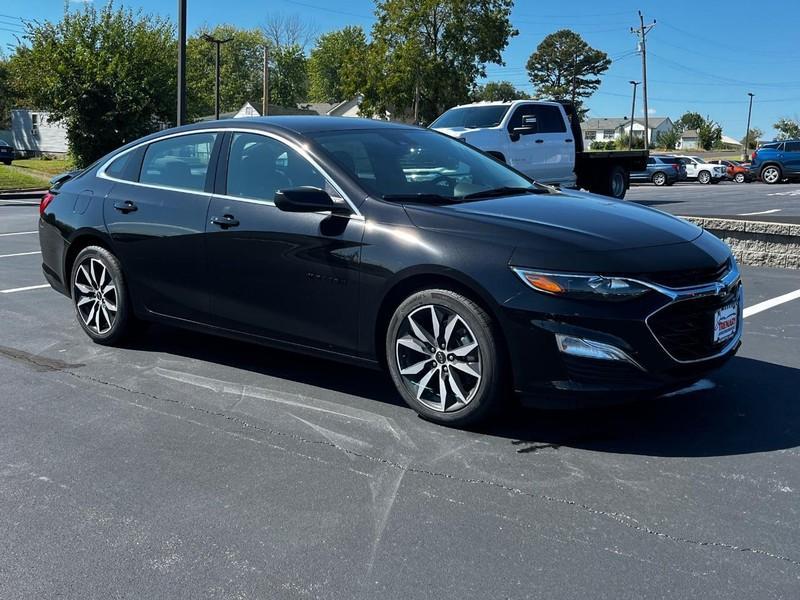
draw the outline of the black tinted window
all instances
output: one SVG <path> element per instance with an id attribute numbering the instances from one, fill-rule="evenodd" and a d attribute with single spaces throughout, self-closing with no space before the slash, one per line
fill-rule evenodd
<path id="1" fill-rule="evenodd" d="M 785 151 L 788 152 L 800 152 L 800 141 L 795 141 L 793 142 L 786 142 L 785 145 Z"/>
<path id="2" fill-rule="evenodd" d="M 474 128 L 495 127 L 500 124 L 509 108 L 507 105 L 489 105 L 472 107 L 454 108 L 449 110 L 443 114 L 431 124 L 431 128 L 453 128 L 457 127 Z"/>
<path id="3" fill-rule="evenodd" d="M 529 104 L 521 106 L 516 109 L 509 122 L 509 131 L 521 127 L 527 127 L 538 133 L 557 133 L 566 131 L 566 126 L 560 110 L 557 106 Z"/>
<path id="4" fill-rule="evenodd" d="M 277 190 L 307 186 L 316 187 L 331 192 L 324 177 L 309 161 L 287 145 L 273 138 L 249 133 L 234 133 L 229 154 L 226 194 L 231 196 L 272 201 Z"/>
<path id="5" fill-rule="evenodd" d="M 130 162 L 132 152 L 128 152 L 117 158 L 106 168 L 105 173 L 108 175 L 117 179 L 132 180 L 134 179 L 126 176 L 126 170 Z"/>
<path id="6" fill-rule="evenodd" d="M 141 171 L 140 182 L 149 184 L 182 189 L 200 191 L 204 189 L 210 159 L 216 137 L 215 133 L 200 133 L 181 136 L 151 143 L 146 150 Z"/>

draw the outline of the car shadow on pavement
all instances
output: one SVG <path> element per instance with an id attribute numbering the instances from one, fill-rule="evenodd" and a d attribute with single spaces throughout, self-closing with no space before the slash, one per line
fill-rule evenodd
<path id="1" fill-rule="evenodd" d="M 800 446 L 800 370 L 748 358 L 736 357 L 695 391 L 642 400 L 632 404 L 572 411 L 545 411 L 523 410 L 521 414 L 508 415 L 485 432 L 509 438 L 517 453 L 535 452 L 542 448 L 570 447 L 602 452 L 669 457 L 701 457 L 722 456 L 781 450 Z"/>
<path id="2" fill-rule="evenodd" d="M 681 200 L 649 200 L 638 199 L 630 201 L 645 206 L 673 205 L 674 204 L 681 204 L 684 202 Z"/>
<path id="3" fill-rule="evenodd" d="M 541 410 L 521 407 L 514 403 L 498 418 L 472 431 L 508 440 L 514 451 L 520 454 L 565 447 L 612 453 L 672 457 L 710 457 L 772 451 L 800 446 L 800 370 L 748 358 L 736 357 L 697 390 L 615 406 L 565 410 Z M 135 336 L 126 346 L 135 350 L 164 353 L 218 364 L 405 408 L 388 375 L 384 372 L 269 348 L 257 345 L 153 324 L 148 330 Z M 420 427 L 435 427 L 420 420 Z"/>

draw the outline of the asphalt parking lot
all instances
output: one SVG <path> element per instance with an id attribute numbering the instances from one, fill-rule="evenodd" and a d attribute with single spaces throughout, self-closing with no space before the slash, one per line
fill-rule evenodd
<path id="1" fill-rule="evenodd" d="M 743 267 L 748 309 L 742 351 L 723 370 L 688 390 L 637 405 L 591 411 L 549 412 L 520 409 L 481 432 L 446 429 L 420 420 L 395 394 L 387 375 L 160 326 L 141 332 L 123 349 L 94 346 L 76 324 L 70 300 L 42 286 L 34 205 L 0 205 L 0 476 L 0 598 L 613 598 L 798 598 L 800 580 L 800 298 L 765 308 L 764 302 L 800 289 L 798 271 Z M 700 195 L 723 188 L 696 186 Z M 686 186 L 657 191 L 672 194 Z"/>
<path id="2" fill-rule="evenodd" d="M 633 201 L 678 215 L 693 216 L 719 216 L 800 223 L 800 183 L 787 183 L 775 185 L 769 185 L 758 182 L 739 184 L 732 182 L 724 182 L 714 185 L 702 185 L 695 182 L 683 182 L 671 186 L 657 187 L 651 184 L 633 184 L 625 199 Z"/>

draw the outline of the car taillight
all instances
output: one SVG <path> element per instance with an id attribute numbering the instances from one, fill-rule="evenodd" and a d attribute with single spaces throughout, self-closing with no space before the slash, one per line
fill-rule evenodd
<path id="1" fill-rule="evenodd" d="M 757 152 L 757 150 L 753 152 L 751 156 L 751 162 L 756 160 Z"/>
<path id="2" fill-rule="evenodd" d="M 39 209 L 39 214 L 42 215 L 49 205 L 53 200 L 56 196 L 54 194 L 47 192 L 42 198 L 40 202 Z"/>
<path id="3" fill-rule="evenodd" d="M 675 163 L 672 164 L 672 165 L 675 170 L 678 171 L 679 171 L 679 165 Z"/>

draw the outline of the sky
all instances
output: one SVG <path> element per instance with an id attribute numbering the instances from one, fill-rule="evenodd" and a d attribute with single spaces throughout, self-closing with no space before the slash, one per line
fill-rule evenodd
<path id="1" fill-rule="evenodd" d="M 796 32 L 800 16 L 800 0 L 771 0 L 762 4 L 748 0 L 657 0 L 571 0 L 567 2 L 549 2 L 542 0 L 516 0 L 510 21 L 520 34 L 511 40 L 503 55 L 505 65 L 487 65 L 487 80 L 508 80 L 529 93 L 534 92 L 524 68 L 528 58 L 545 35 L 566 27 L 580 33 L 590 45 L 606 52 L 613 62 L 597 92 L 586 102 L 592 117 L 622 117 L 630 114 L 632 80 L 642 80 L 641 59 L 631 27 L 640 25 L 637 10 L 642 9 L 646 23 L 657 21 L 647 38 L 649 113 L 654 116 L 668 116 L 675 120 L 686 111 L 696 111 L 722 124 L 724 134 L 740 139 L 745 135 L 749 92 L 755 93 L 751 125 L 764 131 L 764 139 L 771 139 L 775 133 L 772 126 L 780 117 L 800 118 L 800 35 Z M 229 23 L 243 27 L 257 27 L 270 15 L 296 15 L 311 24 L 319 34 L 349 25 L 360 25 L 368 31 L 374 21 L 372 0 L 350 0 L 343 2 L 323 0 L 188 0 L 188 31 L 203 25 Z M 64 11 L 64 0 L 28 0 L 24 2 L 4 2 L 0 7 L 0 47 L 8 53 L 21 19 L 58 20 Z M 124 5 L 176 19 L 177 0 L 125 0 Z M 637 117 L 643 115 L 640 86 L 637 99 Z M 69 1 L 72 10 L 81 8 L 85 0 Z"/>

